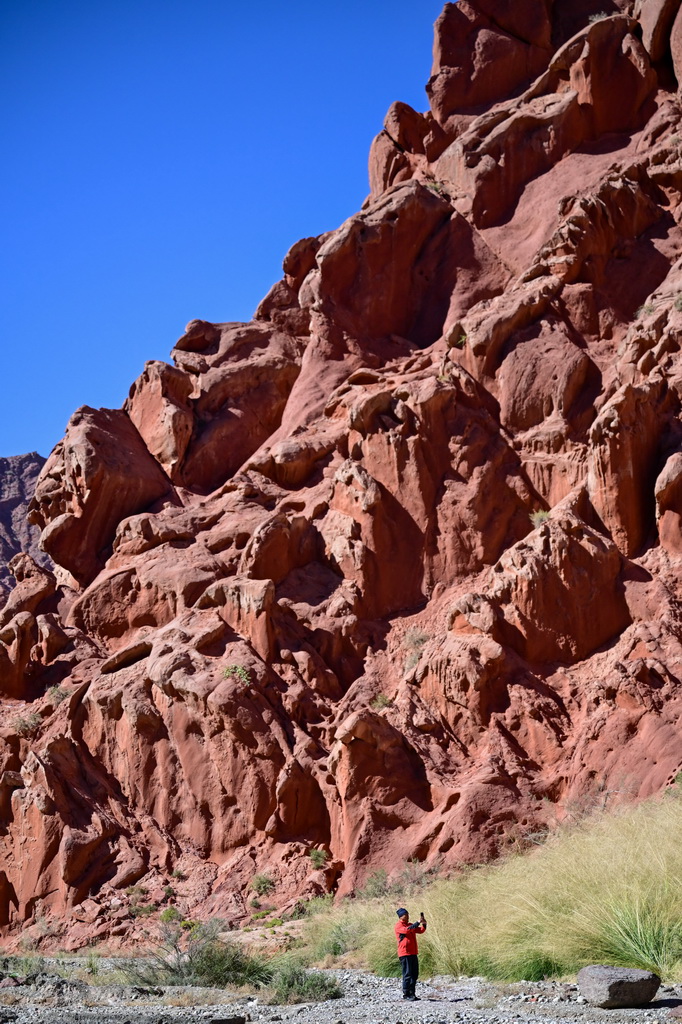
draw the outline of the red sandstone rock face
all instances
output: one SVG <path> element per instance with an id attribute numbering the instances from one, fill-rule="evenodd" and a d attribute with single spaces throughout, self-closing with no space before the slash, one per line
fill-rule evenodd
<path id="1" fill-rule="evenodd" d="M 137 926 L 125 888 L 140 882 L 161 901 L 170 882 L 184 914 L 248 919 L 249 883 L 257 871 L 273 878 L 279 907 L 331 889 L 349 894 L 375 869 L 398 870 L 409 857 L 447 869 L 493 856 L 577 802 L 645 797 L 662 789 L 682 766 L 682 593 L 682 432 L 680 428 L 682 293 L 682 109 L 670 88 L 679 69 L 679 5 L 648 0 L 559 4 L 464 0 L 447 6 L 437 24 L 428 113 L 394 103 L 370 154 L 371 199 L 336 231 L 296 243 L 284 259 L 284 273 L 248 324 L 191 322 L 173 350 L 174 366 L 149 362 L 122 411 L 79 410 L 41 475 L 31 513 L 56 564 L 54 576 L 21 555 L 11 563 L 18 583 L 0 616 L 0 814 L 0 926 L 9 941 L 44 918 L 74 947 L 94 937 L 131 942 Z M 311 847 L 328 852 L 325 870 L 313 869 Z"/>

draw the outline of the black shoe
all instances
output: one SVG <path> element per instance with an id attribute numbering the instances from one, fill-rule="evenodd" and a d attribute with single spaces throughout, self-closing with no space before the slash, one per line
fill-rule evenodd
<path id="1" fill-rule="evenodd" d="M 420 998 L 413 994 L 411 997 L 410 997 L 412 1001 L 420 1001 Z"/>

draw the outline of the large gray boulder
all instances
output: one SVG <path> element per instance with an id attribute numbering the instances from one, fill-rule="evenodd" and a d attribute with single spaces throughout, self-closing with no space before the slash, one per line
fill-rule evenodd
<path id="1" fill-rule="evenodd" d="M 580 970 L 577 976 L 578 987 L 582 996 L 594 1005 L 604 1008 L 614 1008 L 637 1007 L 649 1003 L 655 995 L 661 983 L 661 979 L 652 972 L 642 970 L 600 965 L 591 965 Z"/>

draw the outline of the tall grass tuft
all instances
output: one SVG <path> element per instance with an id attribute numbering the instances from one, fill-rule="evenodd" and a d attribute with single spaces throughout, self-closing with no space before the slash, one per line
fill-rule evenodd
<path id="1" fill-rule="evenodd" d="M 668 979 L 682 979 L 682 800 L 679 796 L 650 802 L 619 812 L 599 815 L 553 833 L 542 847 L 492 865 L 463 871 L 457 877 L 428 884 L 412 908 L 413 918 L 423 909 L 429 922 L 428 933 L 420 942 L 421 972 L 480 975 L 499 980 L 534 980 L 571 973 L 592 962 L 650 969 Z M 326 907 L 307 923 L 306 940 L 312 956 L 356 951 L 354 955 L 378 974 L 393 975 L 398 969 L 393 932 L 395 893 L 378 898 L 349 901 L 336 908 Z"/>

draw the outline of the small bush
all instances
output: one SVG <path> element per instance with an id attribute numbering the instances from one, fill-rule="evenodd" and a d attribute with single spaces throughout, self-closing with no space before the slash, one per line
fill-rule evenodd
<path id="1" fill-rule="evenodd" d="M 260 920 L 266 918 L 269 914 L 271 910 L 262 910 L 252 915 L 252 920 Z"/>
<path id="2" fill-rule="evenodd" d="M 637 309 L 636 316 L 639 318 L 653 314 L 655 311 L 655 306 L 651 303 L 645 303 Z"/>
<path id="3" fill-rule="evenodd" d="M 600 12 L 594 13 L 589 16 L 588 21 L 590 23 L 594 23 L 607 18 L 610 16 L 605 10 Z"/>
<path id="4" fill-rule="evenodd" d="M 675 299 L 674 306 L 675 310 L 682 312 L 682 295 L 680 295 Z"/>
<path id="5" fill-rule="evenodd" d="M 266 895 L 275 890 L 275 882 L 267 875 L 262 873 L 260 874 L 256 874 L 251 881 L 251 888 L 259 895 Z"/>
<path id="6" fill-rule="evenodd" d="M 164 909 L 160 915 L 160 919 L 161 923 L 166 924 L 182 921 L 182 915 L 176 907 L 168 907 Z"/>
<path id="7" fill-rule="evenodd" d="M 47 691 L 46 695 L 52 704 L 53 703 L 56 707 L 63 702 L 69 695 L 69 691 L 61 686 L 53 685 Z"/>
<path id="8" fill-rule="evenodd" d="M 316 848 L 309 849 L 309 855 L 312 865 L 315 869 L 322 869 L 325 865 L 328 858 L 328 854 L 324 849 Z"/>
<path id="9" fill-rule="evenodd" d="M 421 657 L 422 649 L 429 639 L 429 635 L 418 627 L 412 627 L 407 631 L 403 640 L 403 647 L 408 653 L 405 663 L 405 671 L 408 671 L 416 665 Z"/>
<path id="10" fill-rule="evenodd" d="M 375 710 L 382 710 L 393 705 L 393 700 L 385 694 L 381 693 L 372 700 L 370 704 L 371 708 Z"/>
<path id="11" fill-rule="evenodd" d="M 232 678 L 247 687 L 251 685 L 251 679 L 249 670 L 242 665 L 234 664 L 229 664 L 224 670 L 223 675 L 225 679 Z"/>
<path id="12" fill-rule="evenodd" d="M 326 916 L 320 921 L 315 921 L 312 928 L 313 936 L 313 954 L 316 959 L 321 959 L 329 955 L 336 957 L 361 947 L 363 936 L 363 929 L 358 927 L 357 921 L 352 921 L 348 918 L 335 916 L 331 919 Z"/>
<path id="13" fill-rule="evenodd" d="M 341 997 L 343 993 L 336 979 L 332 978 L 321 973 L 310 971 L 295 963 L 290 963 L 282 966 L 277 969 L 271 985 L 271 994 L 267 1001 L 276 1004 L 293 1004 L 305 1002 L 320 1002 Z"/>
<path id="14" fill-rule="evenodd" d="M 549 519 L 550 515 L 549 511 L 540 509 L 534 511 L 529 514 L 529 518 L 534 528 L 538 527 Z"/>
<path id="15" fill-rule="evenodd" d="M 19 716 L 15 718 L 12 724 L 12 728 L 17 735 L 24 737 L 34 734 L 42 721 L 41 715 L 34 713 L 24 716 Z"/>
<path id="16" fill-rule="evenodd" d="M 129 907 L 130 914 L 135 918 L 142 918 L 151 916 L 159 910 L 158 906 L 155 902 L 147 905 L 133 904 Z"/>
<path id="17" fill-rule="evenodd" d="M 272 980 L 274 971 L 269 962 L 262 956 L 250 954 L 235 944 L 224 942 L 217 937 L 223 926 L 223 921 L 215 920 L 204 924 L 193 924 L 188 934 L 176 922 L 163 924 L 161 941 L 145 958 L 132 960 L 122 966 L 122 971 L 131 983 L 146 985 L 200 985 L 208 987 L 224 987 L 228 985 L 261 987 Z"/>
<path id="18" fill-rule="evenodd" d="M 181 870 L 177 868 L 172 871 L 172 877 L 178 880 L 182 881 L 187 879 L 186 873 Z"/>
<path id="19" fill-rule="evenodd" d="M 299 920 L 305 918 L 308 912 L 307 904 L 305 902 L 299 900 L 295 904 L 288 917 L 289 920 Z"/>
<path id="20" fill-rule="evenodd" d="M 191 963 L 193 974 L 199 984 L 211 987 L 224 987 L 228 985 L 248 985 L 258 988 L 268 983 L 272 976 L 272 969 L 264 957 L 247 953 L 236 945 L 214 940 L 202 944 L 191 957 Z"/>
<path id="21" fill-rule="evenodd" d="M 467 337 L 466 333 L 462 332 L 453 342 L 453 347 L 462 350 L 465 346 L 467 341 Z"/>
<path id="22" fill-rule="evenodd" d="M 393 888 L 386 870 L 382 868 L 372 873 L 368 876 L 362 889 L 360 895 L 365 898 L 374 898 L 384 896 L 390 893 Z"/>
<path id="23" fill-rule="evenodd" d="M 28 982 L 40 974 L 47 973 L 48 969 L 47 963 L 42 956 L 23 956 L 21 957 L 13 957 L 7 958 L 8 962 L 11 966 L 5 969 L 9 972 L 16 973 L 24 976 Z"/>

